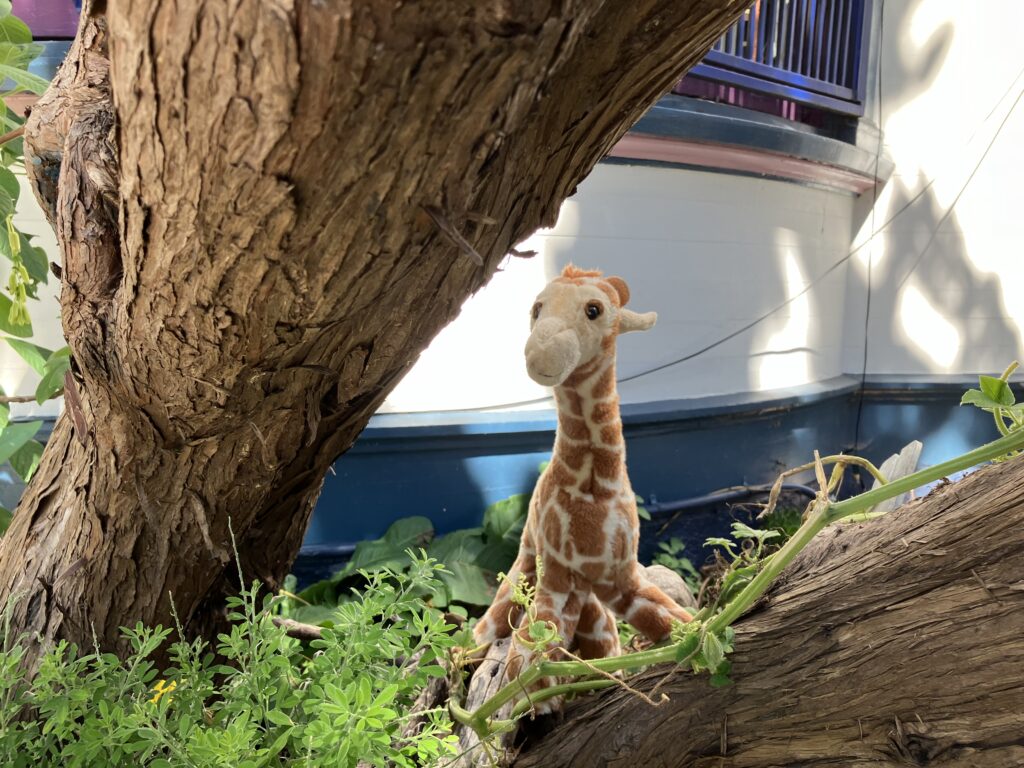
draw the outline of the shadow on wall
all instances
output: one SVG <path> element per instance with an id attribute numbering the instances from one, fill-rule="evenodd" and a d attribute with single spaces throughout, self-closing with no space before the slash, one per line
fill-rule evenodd
<path id="1" fill-rule="evenodd" d="M 880 114 L 896 173 L 875 203 L 869 194 L 857 202 L 855 220 L 856 242 L 865 242 L 873 231 L 879 234 L 855 256 L 849 279 L 847 333 L 864 328 L 870 266 L 870 309 L 866 339 L 849 346 L 848 370 L 882 374 L 996 373 L 1020 354 L 1022 317 L 1016 317 L 1005 301 L 1021 273 L 1004 259 L 1002 272 L 978 269 L 979 263 L 1000 264 L 1000 259 L 980 258 L 979 252 L 1006 247 L 992 232 L 979 233 L 975 223 L 969 239 L 957 211 L 973 193 L 988 196 L 997 205 L 1002 194 L 1015 194 L 1016 184 L 1000 190 L 998 175 L 984 174 L 984 165 L 994 163 L 988 151 L 1006 137 L 1000 133 L 1013 112 L 1012 98 L 1016 81 L 989 110 L 975 110 L 966 116 L 957 112 L 964 89 L 975 89 L 976 81 L 958 71 L 954 48 L 956 30 L 952 21 L 934 21 L 922 2 L 886 2 L 882 36 L 881 105 L 877 97 L 877 58 L 872 64 L 870 96 L 876 120 Z M 1015 220 L 994 221 L 994 228 L 1017 229 Z M 921 31 L 927 21 L 937 24 L 931 31 Z M 997 11 L 989 11 L 988 18 L 997 19 Z"/>

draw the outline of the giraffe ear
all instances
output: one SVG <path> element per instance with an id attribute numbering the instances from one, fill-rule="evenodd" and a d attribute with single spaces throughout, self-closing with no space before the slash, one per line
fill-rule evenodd
<path id="1" fill-rule="evenodd" d="M 630 291 L 626 283 L 621 277 L 615 276 L 605 277 L 605 281 L 615 289 L 619 297 L 619 306 L 624 307 L 628 303 L 630 296 Z"/>
<path id="2" fill-rule="evenodd" d="M 627 309 L 621 309 L 619 315 L 619 334 L 634 331 L 643 331 L 648 330 L 655 325 L 657 318 L 657 312 L 637 313 Z"/>

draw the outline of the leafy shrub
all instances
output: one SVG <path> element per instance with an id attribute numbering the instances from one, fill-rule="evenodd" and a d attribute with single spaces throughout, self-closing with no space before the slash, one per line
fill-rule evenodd
<path id="1" fill-rule="evenodd" d="M 62 642 L 43 655 L 37 675 L 29 681 L 21 670 L 25 647 L 5 622 L 0 653 L 0 764 L 7 766 L 178 766 L 252 768 L 259 766 L 354 766 L 362 760 L 371 765 L 432 765 L 452 754 L 455 745 L 446 711 L 433 711 L 417 736 L 401 737 L 401 729 L 415 697 L 431 678 L 445 674 L 437 661 L 456 641 L 439 612 L 426 607 L 416 594 L 438 588 L 439 566 L 424 556 L 411 555 L 405 572 L 387 571 L 368 576 L 366 588 L 339 606 L 322 638 L 305 647 L 273 623 L 273 600 L 258 601 L 258 586 L 229 601 L 231 630 L 217 638 L 217 660 L 205 640 L 173 642 L 169 647 L 170 667 L 160 672 L 151 657 L 173 633 L 163 627 L 122 629 L 133 651 L 124 661 L 109 653 L 88 652 Z"/>
<path id="2" fill-rule="evenodd" d="M 488 607 L 495 592 L 497 574 L 508 570 L 516 558 L 530 498 L 529 494 L 518 494 L 493 504 L 485 510 L 481 527 L 458 530 L 437 538 L 430 519 L 419 516 L 404 518 L 393 523 L 381 538 L 359 543 L 347 565 L 328 579 L 315 583 L 279 605 L 282 614 L 303 622 L 326 625 L 331 621 L 330 615 L 336 606 L 351 599 L 351 589 L 364 581 L 367 575 L 384 571 L 405 572 L 411 567 L 410 548 L 423 547 L 427 556 L 445 564 L 434 587 L 419 594 L 432 606 L 466 615 L 466 608 Z"/>

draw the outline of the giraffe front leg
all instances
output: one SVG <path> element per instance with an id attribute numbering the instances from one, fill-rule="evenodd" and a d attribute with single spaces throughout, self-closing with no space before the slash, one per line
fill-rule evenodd
<path id="1" fill-rule="evenodd" d="M 515 582 L 522 573 L 532 585 L 536 580 L 536 553 L 529 532 L 524 532 L 518 556 L 506 578 L 501 581 L 491 605 L 486 612 L 477 622 L 473 629 L 474 642 L 479 647 L 488 645 L 497 639 L 507 637 L 511 634 L 512 628 L 518 625 L 521 611 L 520 607 L 511 601 L 512 591 L 510 584 Z"/>
<path id="2" fill-rule="evenodd" d="M 559 660 L 563 655 L 556 650 L 559 646 L 570 647 L 588 593 L 573 588 L 571 574 L 560 564 L 545 565 L 545 571 L 539 585 L 535 605 L 535 612 L 532 622 L 554 630 L 558 637 L 557 641 L 541 644 L 531 634 L 527 616 L 513 637 L 506 663 L 506 679 L 513 681 L 545 655 L 552 660 Z M 557 677 L 543 677 L 524 689 L 525 695 L 557 684 Z M 555 711 L 560 707 L 561 699 L 557 698 L 537 703 L 534 708 L 536 713 L 543 714 Z M 564 584 L 565 592 L 560 589 Z"/>
<path id="3" fill-rule="evenodd" d="M 577 654 L 584 659 L 595 659 L 613 657 L 622 654 L 617 622 L 611 611 L 591 592 L 584 604 L 575 634 Z"/>
<path id="4" fill-rule="evenodd" d="M 673 622 L 687 623 L 692 620 L 692 615 L 670 598 L 659 588 L 648 580 L 638 564 L 634 563 L 633 567 L 628 575 L 599 596 L 609 604 L 617 614 L 653 642 L 659 642 L 669 637 Z"/>

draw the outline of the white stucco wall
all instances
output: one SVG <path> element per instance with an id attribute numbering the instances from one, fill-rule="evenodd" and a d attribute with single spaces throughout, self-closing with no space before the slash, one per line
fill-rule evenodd
<path id="1" fill-rule="evenodd" d="M 64 342 L 59 318 L 59 282 L 51 275 L 48 284 L 40 287 L 38 302 L 29 301 L 29 309 L 33 324 L 34 333 L 30 341 L 45 348 L 54 349 L 64 346 Z M 50 260 L 59 262 L 57 244 L 51 228 L 37 204 L 22 173 L 21 194 L 15 218 L 16 225 L 27 234 L 35 235 L 33 243 L 45 249 Z M 7 394 L 33 394 L 40 378 L 7 343 L 0 343 L 0 384 Z M 57 415 L 61 406 L 60 400 L 51 400 L 41 406 L 34 403 L 12 405 L 12 415 L 17 416 Z M 4 260 L 0 267 L 0 279 L 5 285 L 9 274 L 8 263 Z"/>
<path id="2" fill-rule="evenodd" d="M 853 197 L 790 183 L 693 170 L 602 164 L 580 185 L 578 193 L 564 204 L 555 227 L 534 236 L 521 247 L 539 252 L 532 260 L 510 258 L 488 286 L 467 302 L 460 317 L 439 335 L 385 404 L 385 411 L 408 411 L 487 407 L 544 397 L 547 391 L 528 380 L 521 355 L 528 332 L 528 311 L 541 287 L 569 262 L 623 276 L 632 288 L 631 306 L 638 311 L 657 310 L 660 319 L 653 331 L 622 337 L 619 346 L 619 376 L 628 377 L 673 361 L 729 334 L 788 299 L 845 255 L 849 246 Z M 839 375 L 846 267 L 834 271 L 814 289 L 758 327 L 689 362 L 620 385 L 625 403 L 781 388 Z"/>
<path id="3" fill-rule="evenodd" d="M 868 260 L 872 261 L 868 372 L 890 374 L 946 374 L 999 371 L 1021 354 L 1024 325 L 1024 258 L 1020 234 L 1022 219 L 1021 179 L 1024 175 L 1024 107 L 1018 103 L 1024 88 L 1024 57 L 1019 32 L 1024 22 L 1024 4 L 1016 0 L 987 0 L 983 3 L 966 3 L 961 0 L 886 0 L 883 19 L 876 9 L 875 44 L 881 37 L 881 101 L 876 80 L 871 80 L 868 115 L 882 123 L 886 149 L 895 163 L 895 171 L 872 210 L 870 195 L 859 201 L 856 214 L 858 245 L 869 240 L 871 231 L 881 230 L 853 259 L 846 308 L 844 368 L 859 372 L 862 364 Z"/>

